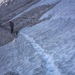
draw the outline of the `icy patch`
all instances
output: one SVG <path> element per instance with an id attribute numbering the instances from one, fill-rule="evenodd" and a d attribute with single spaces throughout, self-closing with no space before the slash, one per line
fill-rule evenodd
<path id="1" fill-rule="evenodd" d="M 46 66 L 45 64 L 47 71 L 46 75 L 57 75 L 55 74 L 61 75 L 54 63 L 53 56 L 48 54 L 44 52 L 44 49 L 43 49 L 35 42 L 33 38 L 31 38 L 27 35 L 21 32 L 20 33 L 26 40 L 30 42 L 30 43 L 34 48 L 40 56 L 46 63 Z"/>

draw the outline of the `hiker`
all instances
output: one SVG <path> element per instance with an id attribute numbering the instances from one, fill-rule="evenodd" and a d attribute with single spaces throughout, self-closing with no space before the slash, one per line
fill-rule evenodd
<path id="1" fill-rule="evenodd" d="M 13 33 L 14 27 L 14 23 L 11 21 L 9 21 L 9 22 L 11 29 L 11 33 Z"/>

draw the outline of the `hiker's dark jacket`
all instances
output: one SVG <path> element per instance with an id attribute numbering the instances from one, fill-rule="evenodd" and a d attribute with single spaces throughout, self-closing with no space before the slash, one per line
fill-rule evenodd
<path id="1" fill-rule="evenodd" d="M 10 22 L 10 27 L 13 28 L 14 27 L 14 23 L 12 22 Z"/>

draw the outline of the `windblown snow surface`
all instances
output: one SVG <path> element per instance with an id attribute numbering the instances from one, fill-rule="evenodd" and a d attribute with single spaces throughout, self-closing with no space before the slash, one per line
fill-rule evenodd
<path id="1" fill-rule="evenodd" d="M 56 6 L 44 14 L 39 20 L 41 20 L 45 18 L 46 20 L 31 27 L 26 27 L 22 29 L 19 33 L 17 38 L 16 38 L 11 42 L 6 45 L 0 47 L 0 75 L 4 75 L 6 73 L 10 71 L 17 73 L 19 75 L 75 75 L 75 0 L 61 0 Z M 28 10 L 30 10 L 34 8 L 43 4 L 49 4 L 57 2 L 59 0 L 41 0 L 41 1 L 29 8 Z M 49 19 L 46 19 L 51 15 L 53 16 Z M 17 16 L 19 16 L 18 14 Z"/>

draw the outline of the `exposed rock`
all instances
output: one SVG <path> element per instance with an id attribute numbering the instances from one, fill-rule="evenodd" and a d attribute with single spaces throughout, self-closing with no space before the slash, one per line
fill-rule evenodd
<path id="1" fill-rule="evenodd" d="M 18 73 L 12 72 L 10 71 L 5 74 L 3 75 L 20 75 Z"/>

